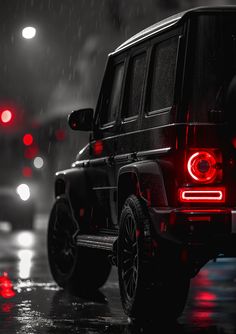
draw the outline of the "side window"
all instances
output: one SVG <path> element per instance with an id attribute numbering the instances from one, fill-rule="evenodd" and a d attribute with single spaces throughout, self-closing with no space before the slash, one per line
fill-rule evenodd
<path id="1" fill-rule="evenodd" d="M 118 112 L 121 94 L 123 78 L 124 74 L 124 62 L 119 62 L 121 63 L 114 64 L 114 65 L 109 74 L 106 80 L 106 86 L 105 86 L 107 90 L 108 91 L 104 92 L 102 106 L 101 105 L 101 110 L 100 125 L 103 126 L 111 124 L 115 122 Z"/>
<path id="2" fill-rule="evenodd" d="M 158 44 L 154 46 L 151 63 L 151 69 L 149 79 L 150 84 L 149 89 L 149 93 L 147 105 L 147 112 L 151 113 L 155 111 L 170 107 L 173 103 L 174 94 L 175 76 L 176 68 L 176 64 L 178 45 L 178 38 L 179 37 L 175 36 Z"/>
<path id="3" fill-rule="evenodd" d="M 142 53 L 131 57 L 128 69 L 128 73 L 127 84 L 125 90 L 125 99 L 124 108 L 122 116 L 124 118 L 129 118 L 135 116 L 139 113 L 141 102 L 142 92 L 144 83 L 145 73 L 146 57 L 146 53 Z"/>

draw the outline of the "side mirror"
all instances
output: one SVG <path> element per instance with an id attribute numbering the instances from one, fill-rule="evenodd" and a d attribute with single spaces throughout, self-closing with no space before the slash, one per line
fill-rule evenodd
<path id="1" fill-rule="evenodd" d="M 84 109 L 76 110 L 71 112 L 71 113 L 68 117 L 68 123 L 71 129 L 73 130 L 90 131 L 92 130 L 93 118 L 93 109 L 91 108 L 86 108 Z"/>

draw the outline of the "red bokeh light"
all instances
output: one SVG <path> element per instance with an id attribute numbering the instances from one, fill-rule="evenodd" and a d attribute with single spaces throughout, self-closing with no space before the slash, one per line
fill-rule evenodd
<path id="1" fill-rule="evenodd" d="M 103 151 L 103 142 L 99 140 L 95 142 L 93 146 L 94 154 L 97 155 L 101 155 Z"/>
<path id="2" fill-rule="evenodd" d="M 23 137 L 22 141 L 23 140 L 24 145 L 28 146 L 32 145 L 33 141 L 33 137 L 30 133 L 26 133 Z"/>
<path id="3" fill-rule="evenodd" d="M 39 149 L 37 145 L 33 145 L 33 146 L 28 147 L 25 149 L 24 156 L 27 159 L 34 159 L 37 155 L 39 151 Z"/>
<path id="4" fill-rule="evenodd" d="M 24 167 L 23 167 L 22 171 L 22 175 L 25 177 L 32 177 L 32 168 L 31 168 L 27 166 L 26 166 Z"/>
<path id="5" fill-rule="evenodd" d="M 55 136 L 58 141 L 62 141 L 65 140 L 66 135 L 65 130 L 61 129 L 57 129 L 55 132 Z"/>
<path id="6" fill-rule="evenodd" d="M 5 271 L 1 277 L 0 275 L 0 296 L 7 299 L 7 298 L 11 298 L 15 296 L 15 291 L 13 289 L 13 285 L 6 272 Z"/>

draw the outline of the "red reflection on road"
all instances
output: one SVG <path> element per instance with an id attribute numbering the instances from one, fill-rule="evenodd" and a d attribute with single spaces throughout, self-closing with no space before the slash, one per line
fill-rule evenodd
<path id="1" fill-rule="evenodd" d="M 6 272 L 5 271 L 1 277 L 0 275 L 0 296 L 7 299 L 7 298 L 11 298 L 15 296 L 15 291 L 13 289 L 13 285 Z"/>
<path id="2" fill-rule="evenodd" d="M 217 297 L 215 294 L 207 291 L 200 291 L 196 293 L 195 297 L 196 305 L 205 309 L 213 309 L 215 306 L 215 304 Z"/>
<path id="3" fill-rule="evenodd" d="M 207 291 L 201 291 L 197 293 L 195 299 L 196 297 L 197 301 L 201 300 L 205 302 L 212 302 L 216 300 L 216 298 L 217 298 L 215 294 Z"/>
<path id="4" fill-rule="evenodd" d="M 215 315 L 215 309 L 218 298 L 216 294 L 211 291 L 213 283 L 209 277 L 209 270 L 205 268 L 205 269 L 201 270 L 194 280 L 197 287 L 199 288 L 196 290 L 194 290 L 193 298 L 195 306 L 191 315 L 191 321 L 203 324 L 203 323 L 207 323 L 208 325 L 212 322 Z"/>
<path id="5" fill-rule="evenodd" d="M 202 287 L 209 287 L 213 284 L 212 283 L 209 279 L 209 270 L 205 268 L 201 270 L 199 274 L 194 278 L 196 279 L 194 279 L 197 284 L 198 285 Z"/>
<path id="6" fill-rule="evenodd" d="M 13 305 L 12 303 L 4 303 L 1 307 L 1 311 L 5 313 L 10 313 L 12 311 Z"/>

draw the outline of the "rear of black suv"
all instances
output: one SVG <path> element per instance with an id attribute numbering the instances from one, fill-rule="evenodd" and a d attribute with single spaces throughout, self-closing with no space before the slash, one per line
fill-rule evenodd
<path id="1" fill-rule="evenodd" d="M 236 195 L 235 191 L 236 181 L 236 138 L 235 121 L 236 83 L 235 38 L 236 34 L 235 9 L 229 9 L 202 12 L 198 11 L 190 14 L 188 37 L 186 48 L 186 71 L 182 104 L 178 114 L 177 132 L 175 148 L 171 159 L 172 171 L 165 180 L 167 185 L 168 208 L 152 207 L 150 210 L 157 235 L 162 237 L 176 246 L 173 252 L 178 252 L 180 260 L 186 267 L 190 276 L 194 276 L 209 259 L 222 255 L 227 256 L 235 256 L 236 227 L 235 214 Z"/>
<path id="2" fill-rule="evenodd" d="M 235 10 L 227 11 L 205 14 L 205 15 L 193 17 L 190 33 L 190 40 L 197 36 L 193 46 L 199 53 L 193 52 L 192 67 L 190 74 L 193 78 L 190 90 L 190 98 L 188 107 L 191 111 L 189 115 L 189 121 L 194 124 L 196 122 L 207 123 L 200 126 L 195 130 L 193 125 L 189 135 L 189 147 L 194 148 L 186 157 L 186 165 L 188 178 L 193 182 L 195 187 L 201 186 L 201 191 L 207 191 L 197 194 L 200 199 L 191 198 L 191 193 L 184 193 L 184 189 L 179 191 L 180 201 L 184 201 L 190 205 L 194 205 L 194 200 L 212 211 L 208 225 L 216 225 L 215 229 L 216 249 L 216 254 L 222 253 L 228 256 L 235 256 L 235 213 L 236 195 L 234 190 L 236 185 L 235 154 L 235 92 L 235 81 L 236 67 L 235 54 L 236 48 L 235 39 L 236 33 Z M 215 241 L 210 237 L 209 243 L 211 244 Z M 221 226 L 217 221 L 222 221 Z M 201 155 L 201 151 L 206 152 Z"/>
<path id="3" fill-rule="evenodd" d="M 236 185 L 236 132 L 234 127 L 236 98 L 236 65 L 235 61 L 236 7 L 202 8 L 179 14 L 142 32 L 120 46 L 109 58 L 96 111 L 85 109 L 73 112 L 68 119 L 73 130 L 93 131 L 90 142 L 78 155 L 71 168 L 57 173 L 55 184 L 55 203 L 50 216 L 48 231 L 48 250 L 50 267 L 54 278 L 60 286 L 82 290 L 97 289 L 105 283 L 110 271 L 110 263 L 117 264 L 121 299 L 125 313 L 132 318 L 152 318 L 157 315 L 161 318 L 175 319 L 182 313 L 187 299 L 190 281 L 210 259 L 220 256 L 235 256 L 235 241 L 236 227 L 235 212 L 236 194 L 234 190 Z"/>

